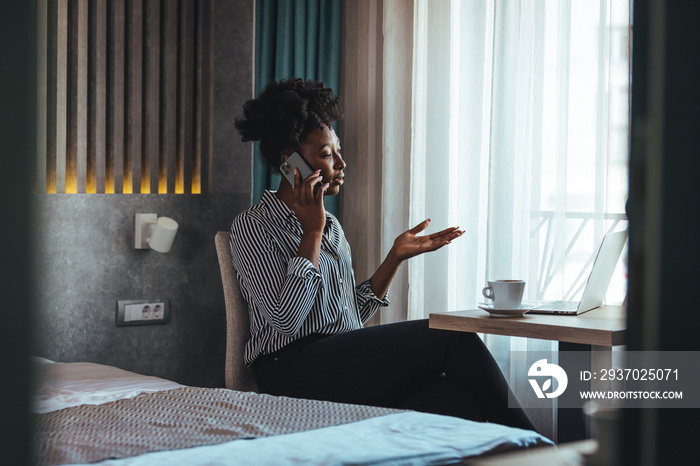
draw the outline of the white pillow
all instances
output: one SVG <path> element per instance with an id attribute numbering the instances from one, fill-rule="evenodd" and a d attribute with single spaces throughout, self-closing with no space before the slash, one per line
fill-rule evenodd
<path id="1" fill-rule="evenodd" d="M 114 367 L 100 364 L 83 362 L 69 363 L 57 363 L 44 358 L 35 357 L 36 381 L 32 411 L 38 413 L 43 413 L 83 404 L 101 404 L 120 399 L 133 397 L 140 394 L 185 387 L 169 380 L 156 377 L 141 375 Z"/>

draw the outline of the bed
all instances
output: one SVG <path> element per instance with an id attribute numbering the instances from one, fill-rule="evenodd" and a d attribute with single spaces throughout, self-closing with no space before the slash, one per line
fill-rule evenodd
<path id="1" fill-rule="evenodd" d="M 409 411 L 290 398 L 219 388 L 188 387 L 160 378 L 141 375 L 109 366 L 91 363 L 58 363 L 36 357 L 37 381 L 33 405 L 34 449 L 38 464 L 166 465 L 179 464 L 203 465 L 292 464 L 359 464 L 414 465 L 466 463 L 471 458 L 517 449 L 551 445 L 550 441 L 534 432 L 494 424 L 473 422 L 451 417 Z"/>

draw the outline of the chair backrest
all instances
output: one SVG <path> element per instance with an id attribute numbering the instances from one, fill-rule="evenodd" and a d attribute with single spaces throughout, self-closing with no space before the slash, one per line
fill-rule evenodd
<path id="1" fill-rule="evenodd" d="M 233 265 L 230 247 L 230 233 L 225 231 L 218 231 L 215 237 L 215 241 L 221 274 L 225 301 L 227 328 L 227 336 L 225 370 L 225 383 L 227 388 L 244 391 L 258 391 L 255 372 L 244 365 L 244 351 L 245 345 L 250 338 L 249 316 L 247 304 L 241 294 L 239 284 Z"/>

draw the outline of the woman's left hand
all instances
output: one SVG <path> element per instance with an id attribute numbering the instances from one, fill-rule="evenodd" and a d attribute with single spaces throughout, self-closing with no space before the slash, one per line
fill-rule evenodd
<path id="1" fill-rule="evenodd" d="M 397 259 L 402 261 L 426 252 L 434 251 L 441 248 L 462 235 L 465 232 L 458 227 L 452 227 L 429 235 L 421 236 L 417 235 L 426 229 L 430 222 L 429 218 L 411 229 L 398 236 L 394 242 L 393 251 Z"/>

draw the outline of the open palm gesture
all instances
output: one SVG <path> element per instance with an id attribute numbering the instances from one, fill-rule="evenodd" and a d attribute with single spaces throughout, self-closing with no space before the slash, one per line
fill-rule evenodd
<path id="1" fill-rule="evenodd" d="M 430 223 L 430 219 L 426 219 L 415 227 L 405 232 L 397 237 L 394 242 L 394 251 L 398 259 L 402 261 L 426 252 L 434 251 L 441 248 L 462 235 L 465 232 L 457 227 L 451 227 L 429 235 L 419 236 L 417 235 L 426 229 Z"/>

